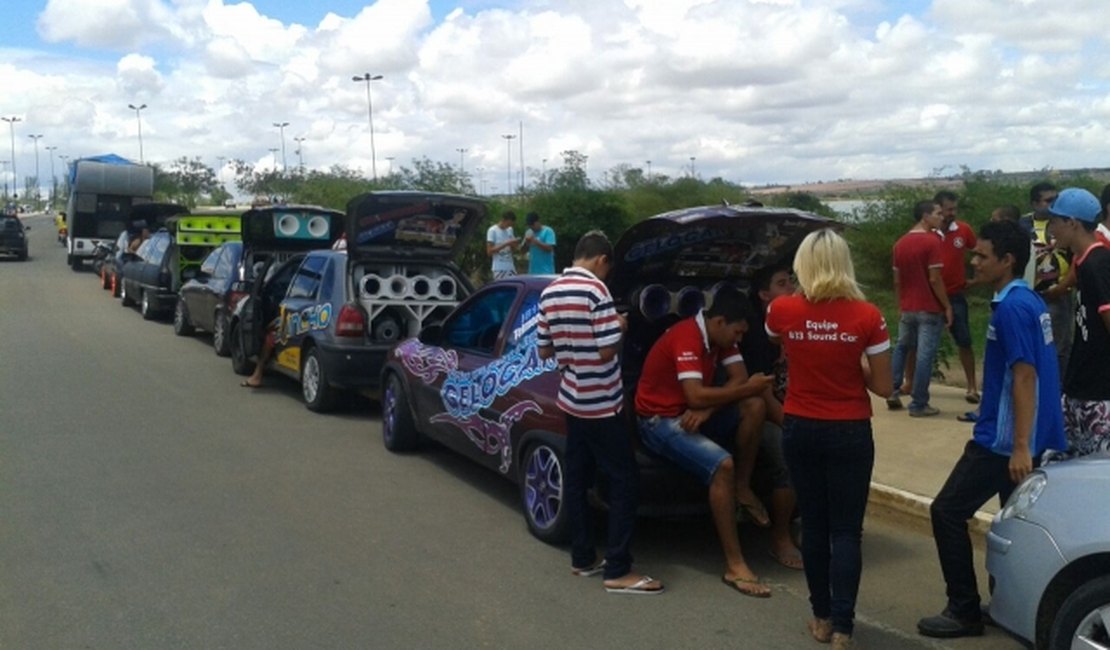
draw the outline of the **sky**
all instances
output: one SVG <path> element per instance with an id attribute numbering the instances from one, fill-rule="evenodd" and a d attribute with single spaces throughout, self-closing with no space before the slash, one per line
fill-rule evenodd
<path id="1" fill-rule="evenodd" d="M 48 187 L 51 161 L 61 177 L 64 159 L 111 152 L 139 161 L 152 162 L 198 157 L 231 181 L 227 160 L 240 159 L 262 167 L 352 167 L 372 176 L 423 158 L 463 167 L 483 193 L 500 193 L 524 166 L 529 184 L 540 171 L 562 166 L 564 151 L 584 153 L 591 181 L 622 165 L 673 178 L 690 174 L 754 186 L 849 179 L 894 179 L 949 174 L 960 169 L 1018 171 L 1047 168 L 1110 167 L 1102 149 L 1110 145 L 1110 16 L 1104 0 L 296 0 L 6 0 L 0 27 L 0 116 L 19 121 L 0 124 L 0 160 L 14 160 L 18 178 L 34 175 L 36 147 L 41 183 Z M 369 86 L 354 80 L 363 73 L 382 76 Z M 10 161 L 0 172 L 9 183 L 15 179 Z"/>

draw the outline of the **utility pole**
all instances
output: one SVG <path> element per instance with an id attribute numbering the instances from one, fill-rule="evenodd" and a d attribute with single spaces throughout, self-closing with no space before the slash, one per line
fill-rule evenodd
<path id="1" fill-rule="evenodd" d="M 52 210 L 56 203 L 57 193 L 57 184 L 54 163 L 54 152 L 58 147 L 54 145 L 49 145 L 44 148 L 49 152 L 50 158 L 50 165 L 52 182 L 50 196 L 50 203 Z"/>
<path id="2" fill-rule="evenodd" d="M 302 175 L 304 171 L 303 152 L 303 142 L 307 139 L 303 136 L 295 136 L 294 139 L 297 144 L 296 153 L 298 157 L 298 165 Z"/>
<path id="3" fill-rule="evenodd" d="M 287 170 L 284 131 L 285 127 L 289 126 L 289 122 L 285 121 L 281 122 L 274 122 L 272 126 L 279 128 L 281 136 L 282 169 L 283 175 Z"/>
<path id="4" fill-rule="evenodd" d="M 500 137 L 506 139 L 507 145 L 507 193 L 512 193 L 512 184 L 511 161 L 511 141 L 517 138 L 517 135 L 513 134 L 505 134 Z"/>
<path id="5" fill-rule="evenodd" d="M 464 154 L 469 150 L 465 148 L 456 148 L 455 151 L 459 153 L 460 157 L 460 163 L 459 167 L 460 175 L 464 174 Z"/>
<path id="6" fill-rule="evenodd" d="M 372 161 L 372 171 L 374 180 L 377 180 L 376 165 L 376 152 L 374 138 L 374 130 L 372 114 L 372 109 L 371 82 L 382 79 L 383 75 L 372 75 L 367 72 L 362 75 L 355 76 L 351 79 L 356 82 L 365 82 L 367 95 L 368 109 L 368 119 L 371 139 Z"/>
<path id="7" fill-rule="evenodd" d="M 18 199 L 18 182 L 17 169 L 14 145 L 14 126 L 16 122 L 22 121 L 20 117 L 12 116 L 10 117 L 0 117 L 1 120 L 9 124 L 11 147 L 11 157 L 10 162 L 12 170 L 13 181 L 12 196 L 13 199 Z"/>
<path id="8" fill-rule="evenodd" d="M 144 163 L 143 141 L 142 134 L 141 110 L 145 109 L 148 106 L 144 103 L 137 106 L 130 104 L 128 105 L 129 109 L 135 110 L 138 128 L 138 137 L 140 153 L 140 164 Z"/>

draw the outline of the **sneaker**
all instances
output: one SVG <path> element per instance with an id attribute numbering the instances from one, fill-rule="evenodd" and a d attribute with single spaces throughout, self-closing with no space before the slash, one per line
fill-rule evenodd
<path id="1" fill-rule="evenodd" d="M 981 636 L 984 632 L 984 627 L 981 620 L 969 621 L 962 621 L 958 619 L 946 608 L 941 614 L 920 619 L 917 625 L 918 630 L 921 635 L 934 638 L 954 638 L 972 636 Z"/>
<path id="2" fill-rule="evenodd" d="M 940 410 L 931 406 L 927 405 L 919 409 L 913 409 L 909 410 L 909 417 L 926 417 L 938 415 Z"/>
<path id="3" fill-rule="evenodd" d="M 903 405 L 900 399 L 900 394 L 896 392 L 886 399 L 886 403 L 889 410 L 899 410 L 903 408 Z"/>

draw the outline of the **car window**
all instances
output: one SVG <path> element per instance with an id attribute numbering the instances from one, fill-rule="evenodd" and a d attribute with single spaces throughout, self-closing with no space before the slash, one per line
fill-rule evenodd
<path id="1" fill-rule="evenodd" d="M 22 225 L 18 218 L 9 218 L 11 217 L 3 219 L 4 229 L 7 230 L 20 230 Z"/>
<path id="2" fill-rule="evenodd" d="M 230 247 L 221 247 L 223 253 L 216 266 L 214 277 L 222 279 L 230 278 L 235 273 L 236 259 L 235 250 Z"/>
<path id="3" fill-rule="evenodd" d="M 302 265 L 293 279 L 288 294 L 288 298 L 314 298 L 321 283 L 322 273 L 328 258 L 321 256 L 309 256 Z"/>
<path id="4" fill-rule="evenodd" d="M 515 287 L 500 287 L 486 292 L 455 313 L 451 319 L 444 327 L 444 341 L 452 347 L 463 348 L 479 352 L 492 353 L 496 344 L 498 336 L 507 317 L 517 293 Z"/>
<path id="5" fill-rule="evenodd" d="M 205 258 L 200 267 L 200 272 L 209 276 L 210 277 L 214 276 L 220 259 L 224 252 L 224 248 L 220 247 L 214 250 Z"/>
<path id="6" fill-rule="evenodd" d="M 155 234 L 141 245 L 137 253 L 143 260 L 153 264 L 160 264 L 170 244 L 170 237 L 169 233 L 161 232 Z"/>
<path id="7" fill-rule="evenodd" d="M 535 342 L 536 323 L 539 311 L 540 291 L 530 291 L 523 299 L 511 328 L 506 337 L 506 353 L 520 345 L 533 346 Z"/>

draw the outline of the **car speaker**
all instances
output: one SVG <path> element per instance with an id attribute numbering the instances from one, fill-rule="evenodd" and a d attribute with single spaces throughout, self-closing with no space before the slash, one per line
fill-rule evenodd
<path id="1" fill-rule="evenodd" d="M 275 237 L 287 239 L 326 239 L 330 231 L 330 217 L 326 215 L 314 215 L 310 216 L 287 213 L 273 215 Z"/>
<path id="2" fill-rule="evenodd" d="M 432 284 L 431 279 L 423 275 L 417 275 L 410 279 L 410 292 L 413 297 L 420 299 L 426 299 L 430 296 L 432 289 Z"/>
<path id="3" fill-rule="evenodd" d="M 391 275 L 386 282 L 386 297 L 397 299 L 402 299 L 408 297 L 410 292 L 410 284 L 409 279 L 402 275 Z"/>
<path id="4" fill-rule="evenodd" d="M 436 290 L 439 297 L 445 300 L 455 300 L 457 296 L 457 286 L 453 277 L 445 274 L 439 277 L 436 282 Z"/>
<path id="5" fill-rule="evenodd" d="M 674 307 L 673 311 L 684 318 L 696 315 L 705 306 L 705 295 L 699 287 L 693 286 L 686 286 L 680 290 L 675 294 L 673 303 Z"/>
<path id="6" fill-rule="evenodd" d="M 637 304 L 641 313 L 648 322 L 658 320 L 670 312 L 672 302 L 670 293 L 662 284 L 653 284 L 641 288 L 634 292 L 632 304 Z"/>
<path id="7" fill-rule="evenodd" d="M 369 298 L 375 298 L 379 296 L 382 290 L 383 284 L 383 278 L 375 274 L 367 274 L 360 280 L 360 288 L 363 296 Z"/>
<path id="8" fill-rule="evenodd" d="M 389 343 L 399 341 L 404 331 L 404 317 L 393 309 L 386 309 L 374 319 L 372 326 L 372 337 L 376 342 Z"/>
<path id="9" fill-rule="evenodd" d="M 330 227 L 328 220 L 325 217 L 318 215 L 309 218 L 307 225 L 307 231 L 314 239 L 322 239 L 327 237 Z"/>

